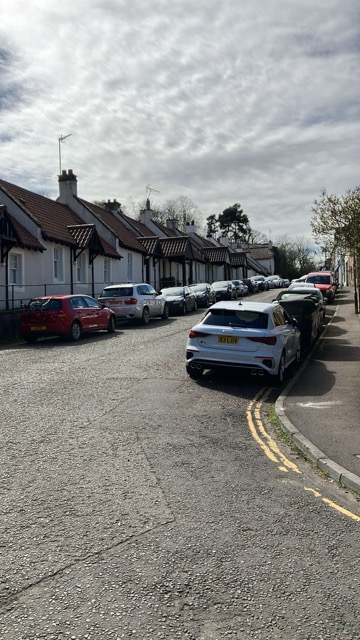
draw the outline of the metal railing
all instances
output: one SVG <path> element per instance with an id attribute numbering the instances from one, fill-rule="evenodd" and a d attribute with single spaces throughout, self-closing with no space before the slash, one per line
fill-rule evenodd
<path id="1" fill-rule="evenodd" d="M 99 283 L 80 283 L 63 283 L 59 284 L 53 283 L 42 283 L 34 285 L 27 285 L 23 287 L 19 287 L 16 285 L 0 285 L 0 310 L 13 311 L 26 305 L 33 297 L 50 295 L 55 294 L 70 294 L 68 293 L 93 295 L 93 291 L 96 298 L 99 295 L 104 287 L 112 283 L 97 282 Z"/>

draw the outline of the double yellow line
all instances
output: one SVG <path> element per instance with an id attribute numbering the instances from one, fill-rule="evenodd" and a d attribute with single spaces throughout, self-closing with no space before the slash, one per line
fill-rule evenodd
<path id="1" fill-rule="evenodd" d="M 250 432 L 252 436 L 268 458 L 277 465 L 279 470 L 285 473 L 292 472 L 302 475 L 297 465 L 288 459 L 279 448 L 277 444 L 266 430 L 261 417 L 261 411 L 263 404 L 271 393 L 272 389 L 262 388 L 249 403 L 246 412 L 247 421 Z M 323 497 L 319 491 L 305 486 L 304 490 L 312 493 L 317 498 L 321 499 L 325 504 L 354 520 L 360 522 L 360 516 L 359 516 L 328 499 Z"/>

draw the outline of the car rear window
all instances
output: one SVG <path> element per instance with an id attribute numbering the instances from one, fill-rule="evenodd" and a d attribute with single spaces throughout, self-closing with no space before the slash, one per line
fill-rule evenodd
<path id="1" fill-rule="evenodd" d="M 134 287 L 131 286 L 127 287 L 123 287 L 108 289 L 104 289 L 102 292 L 100 297 L 132 297 L 133 295 L 133 288 Z"/>
<path id="2" fill-rule="evenodd" d="M 30 309 L 53 310 L 60 310 L 62 307 L 62 301 L 59 299 L 48 298 L 46 299 L 37 299 L 30 301 L 29 306 Z"/>
<path id="3" fill-rule="evenodd" d="M 307 281 L 308 282 L 312 282 L 316 284 L 330 284 L 331 282 L 331 276 L 329 275 L 316 275 L 312 276 L 308 276 Z"/>
<path id="4" fill-rule="evenodd" d="M 208 312 L 202 324 L 222 326 L 235 326 L 251 328 L 267 329 L 268 323 L 268 314 L 250 310 L 239 310 L 217 309 L 213 309 Z"/>

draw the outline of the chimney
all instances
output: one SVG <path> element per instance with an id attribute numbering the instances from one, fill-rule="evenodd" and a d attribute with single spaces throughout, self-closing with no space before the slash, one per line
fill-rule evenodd
<path id="1" fill-rule="evenodd" d="M 69 205 L 70 206 L 74 197 L 77 197 L 77 179 L 72 169 L 69 169 L 68 172 L 66 170 L 62 170 L 61 175 L 58 176 L 59 184 L 59 195 L 58 202 Z"/>
<path id="2" fill-rule="evenodd" d="M 228 236 L 221 236 L 219 239 L 220 244 L 227 247 L 229 246 L 229 241 Z"/>
<path id="3" fill-rule="evenodd" d="M 175 216 L 174 218 L 168 219 L 166 221 L 166 227 L 172 230 L 172 231 L 176 231 L 177 230 L 177 226 L 178 220 Z"/>
<path id="4" fill-rule="evenodd" d="M 118 212 L 121 210 L 121 203 L 118 203 L 115 198 L 112 202 L 109 200 L 106 202 L 104 204 L 105 209 L 113 213 Z"/>
<path id="5" fill-rule="evenodd" d="M 187 234 L 196 233 L 196 226 L 194 220 L 193 220 L 190 222 L 187 221 L 185 224 L 185 231 Z"/>
<path id="6" fill-rule="evenodd" d="M 146 201 L 146 209 L 140 211 L 140 222 L 146 226 L 148 226 L 148 224 L 152 222 L 152 216 L 153 212 L 151 208 L 150 207 L 150 201 L 148 198 Z"/>

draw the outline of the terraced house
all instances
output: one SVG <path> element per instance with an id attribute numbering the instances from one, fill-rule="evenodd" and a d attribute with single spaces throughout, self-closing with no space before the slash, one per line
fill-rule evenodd
<path id="1" fill-rule="evenodd" d="M 145 281 L 158 289 L 168 284 L 190 284 L 194 282 L 243 277 L 256 273 L 264 273 L 264 266 L 252 259 L 249 251 L 239 251 L 227 246 L 226 239 L 205 238 L 198 234 L 193 223 L 188 223 L 185 234 L 178 229 L 175 220 L 168 220 L 166 227 L 153 219 L 149 200 L 145 210 L 140 212 L 140 219 L 136 220 L 124 214 L 119 203 L 108 200 L 103 207 L 78 197 L 76 176 L 71 169 L 58 176 L 59 196 L 56 201 L 0 179 L 0 309 L 10 310 L 18 308 L 34 296 L 50 293 L 87 293 L 96 297 L 107 283 Z"/>

